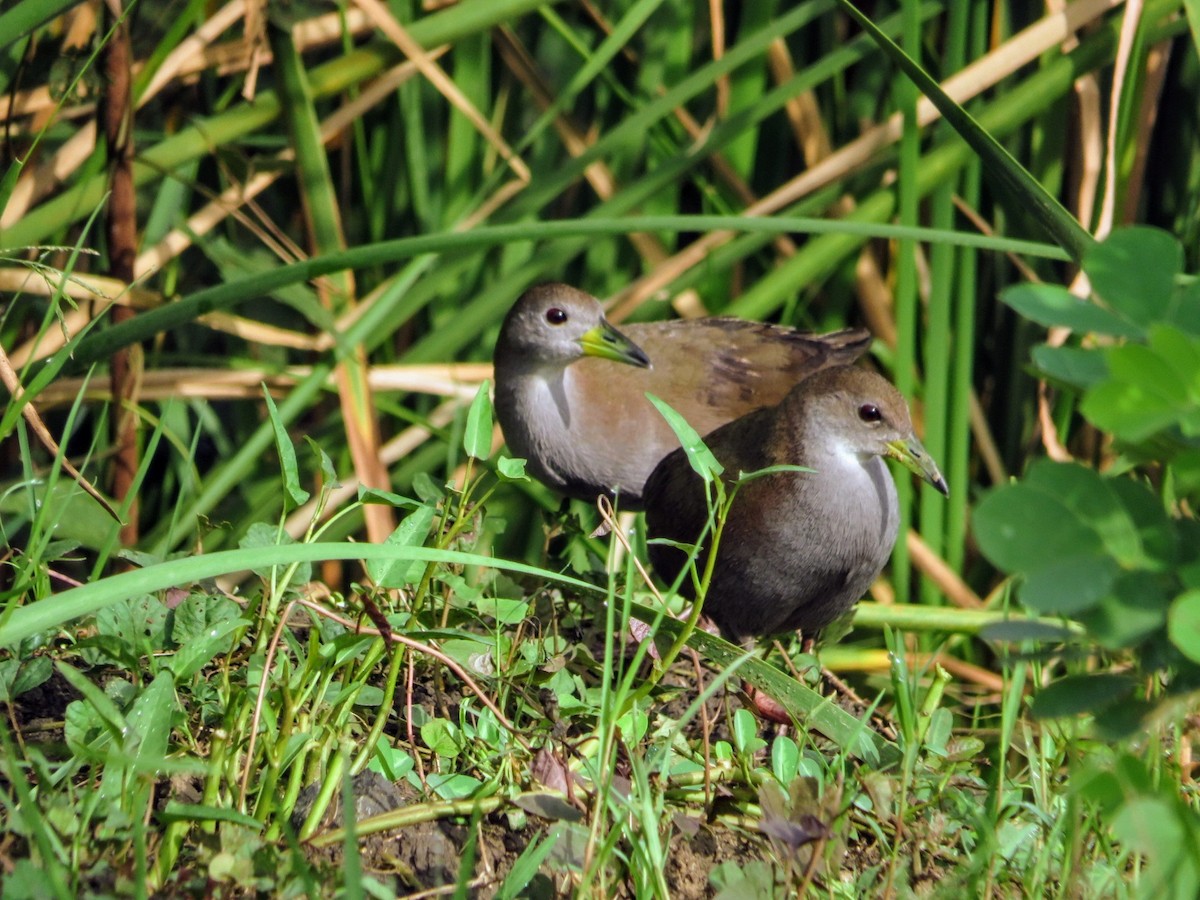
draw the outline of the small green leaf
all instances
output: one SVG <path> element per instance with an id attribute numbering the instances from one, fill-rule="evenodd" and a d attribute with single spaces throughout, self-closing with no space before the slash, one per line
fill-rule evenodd
<path id="1" fill-rule="evenodd" d="M 1120 502 L 1128 519 L 1135 529 L 1141 550 L 1140 554 L 1123 561 L 1127 567 L 1136 566 L 1158 572 L 1172 569 L 1176 564 L 1179 552 L 1179 538 L 1176 521 L 1169 516 L 1161 499 L 1144 480 L 1131 478 L 1108 478 L 1104 481 Z"/>
<path id="2" fill-rule="evenodd" d="M 785 735 L 778 735 L 771 743 L 771 770 L 781 785 L 790 785 L 797 775 L 799 771 L 800 751 L 794 740 Z"/>
<path id="3" fill-rule="evenodd" d="M 647 392 L 646 397 L 664 417 L 679 439 L 693 469 L 706 481 L 711 481 L 723 474 L 724 468 L 704 443 L 698 432 L 688 423 L 684 417 L 659 398 Z"/>
<path id="4" fill-rule="evenodd" d="M 152 784 L 149 780 L 132 781 L 134 776 L 152 773 L 165 761 L 169 738 L 172 732 L 174 714 L 178 707 L 172 674 L 164 668 L 138 695 L 128 712 L 122 732 L 122 746 L 110 745 L 99 788 L 102 798 L 118 803 L 130 813 L 139 812 Z"/>
<path id="5" fill-rule="evenodd" d="M 458 800 L 471 798 L 482 786 L 482 782 L 478 779 L 462 774 L 447 774 L 431 773 L 426 777 L 426 782 L 437 795 L 448 800 Z"/>
<path id="6" fill-rule="evenodd" d="M 624 741 L 631 745 L 639 743 L 645 735 L 649 726 L 649 717 L 644 709 L 635 708 L 629 710 L 617 720 L 616 725 L 621 731 Z"/>
<path id="7" fill-rule="evenodd" d="M 490 381 L 484 380 L 479 387 L 468 411 L 463 438 L 463 447 L 467 455 L 478 460 L 485 460 L 490 457 L 492 440 L 493 424 L 492 408 L 489 395 Z"/>
<path id="8" fill-rule="evenodd" d="M 1196 844 L 1199 837 L 1194 811 L 1161 788 L 1153 794 L 1148 792 L 1135 794 L 1127 789 L 1127 799 L 1112 819 L 1112 834 L 1122 845 L 1147 860 L 1143 871 L 1141 896 L 1156 896 L 1166 898 L 1192 898 L 1200 895 L 1200 863 L 1197 859 Z"/>
<path id="9" fill-rule="evenodd" d="M 419 581 L 425 571 L 426 563 L 398 557 L 390 560 L 368 560 L 367 565 L 368 574 L 377 585 L 384 588 L 401 588 Z M 431 531 L 436 511 L 430 506 L 420 506 L 401 521 L 384 543 L 401 547 L 416 547 L 423 546 Z"/>
<path id="10" fill-rule="evenodd" d="M 480 614 L 493 618 L 501 625 L 515 625 L 523 621 L 528 617 L 530 605 L 527 601 L 490 597 L 483 597 L 476 601 L 476 607 Z"/>
<path id="11" fill-rule="evenodd" d="M 434 480 L 427 472 L 422 471 L 415 474 L 412 481 L 412 490 L 423 503 L 434 505 L 445 497 L 445 491 L 443 485 Z"/>
<path id="12" fill-rule="evenodd" d="M 247 619 L 231 618 L 214 624 L 203 633 L 181 645 L 169 662 L 169 666 L 177 681 L 182 681 L 191 677 L 219 654 L 228 652 L 232 646 L 232 635 L 237 629 L 253 624 Z"/>
<path id="13" fill-rule="evenodd" d="M 525 471 L 526 460 L 518 458 L 507 457 L 502 455 L 497 460 L 496 464 L 498 473 L 504 481 L 513 482 L 527 482 L 532 481 Z"/>
<path id="14" fill-rule="evenodd" d="M 10 703 L 21 695 L 45 683 L 53 673 L 53 664 L 49 657 L 39 656 L 23 660 L 14 658 L 0 661 L 0 702 Z"/>
<path id="15" fill-rule="evenodd" d="M 422 741 L 440 757 L 455 758 L 460 751 L 457 726 L 445 719 L 439 718 L 434 718 L 422 724 L 420 730 Z"/>
<path id="16" fill-rule="evenodd" d="M 176 647 L 201 638 L 219 626 L 239 618 L 242 609 L 234 601 L 220 594 L 211 594 L 195 591 L 187 596 L 174 610 L 171 618 L 169 639 Z"/>
<path id="17" fill-rule="evenodd" d="M 340 482 L 336 470 L 330 457 L 319 443 L 310 436 L 306 434 L 304 438 L 311 451 L 318 460 L 323 485 L 330 489 L 340 486 Z"/>
<path id="18" fill-rule="evenodd" d="M 297 460 L 295 449 L 280 418 L 275 404 L 265 383 L 262 386 L 269 419 L 274 433 L 277 451 L 279 455 L 285 492 L 295 506 L 300 506 L 309 499 L 310 493 L 300 486 Z"/>
<path id="19" fill-rule="evenodd" d="M 1117 230 L 1101 243 L 1092 245 L 1083 256 L 1082 266 L 1096 294 L 1112 308 L 1132 321 L 1147 326 L 1162 319 L 1170 306 L 1175 287 L 1175 280 L 1183 267 L 1183 250 L 1178 240 L 1167 232 L 1155 228 L 1139 226 Z"/>
<path id="20" fill-rule="evenodd" d="M 1181 381 L 1181 373 L 1153 347 L 1139 344 L 1128 344 L 1112 348 L 1108 353 L 1107 365 L 1112 380 L 1138 386 L 1144 389 L 1147 394 L 1159 398 L 1169 405 L 1180 405 L 1186 403 L 1188 395 L 1187 383 Z"/>
<path id="21" fill-rule="evenodd" d="M 755 717 L 748 709 L 740 708 L 734 713 L 733 732 L 734 744 L 742 757 L 747 758 L 767 746 L 766 741 L 758 735 L 758 723 Z"/>
<path id="22" fill-rule="evenodd" d="M 947 755 L 949 742 L 953 731 L 953 716 L 947 708 L 939 708 L 934 710 L 930 717 L 929 724 L 924 736 L 924 744 L 932 753 L 943 757 Z"/>
<path id="23" fill-rule="evenodd" d="M 366 487 L 360 484 L 358 490 L 358 500 L 363 503 L 389 505 L 397 508 L 414 510 L 422 506 L 421 502 L 390 491 Z"/>
<path id="24" fill-rule="evenodd" d="M 1200 338 L 1185 334 L 1177 329 L 1164 326 L 1155 326 L 1150 331 L 1149 346 L 1170 370 L 1178 382 L 1181 391 L 1191 406 L 1200 403 Z"/>

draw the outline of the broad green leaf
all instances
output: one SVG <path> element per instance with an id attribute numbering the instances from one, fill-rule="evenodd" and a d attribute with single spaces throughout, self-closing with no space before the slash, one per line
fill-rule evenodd
<path id="1" fill-rule="evenodd" d="M 1178 416 L 1178 405 L 1158 394 L 1149 393 L 1142 386 L 1114 381 L 1106 381 L 1088 390 L 1080 406 L 1080 411 L 1096 427 L 1128 442 L 1137 443 L 1145 440 L 1173 424 Z"/>
<path id="2" fill-rule="evenodd" d="M 1054 347 L 1044 344 L 1033 347 L 1032 353 L 1033 361 L 1038 370 L 1050 379 L 1078 388 L 1087 388 L 1103 380 L 1108 373 L 1105 355 L 1101 350 L 1076 347 Z"/>
<path id="3" fill-rule="evenodd" d="M 1200 590 L 1194 589 L 1185 592 L 1175 599 L 1171 606 L 1168 618 L 1168 633 L 1172 643 L 1187 657 L 1194 662 L 1200 663 Z"/>
<path id="4" fill-rule="evenodd" d="M 1167 359 L 1153 346 L 1138 344 L 1128 344 L 1112 348 L 1107 354 L 1107 363 L 1111 380 L 1141 387 L 1146 393 L 1174 406 L 1180 406 L 1187 402 L 1188 391 L 1171 361 Z"/>
<path id="5" fill-rule="evenodd" d="M 1195 497 L 1200 495 L 1200 450 L 1190 450 L 1175 456 L 1170 463 L 1169 471 L 1174 483 L 1174 490 L 1177 495 L 1183 497 Z"/>
<path id="6" fill-rule="evenodd" d="M 55 538 L 76 543 L 91 550 L 100 550 L 108 544 L 120 526 L 98 502 L 72 481 L 61 477 L 49 487 L 42 481 L 14 490 L 7 489 L 0 492 L 0 514 L 9 530 L 18 519 L 29 515 L 31 504 L 36 504 L 39 508 L 52 507 L 54 514 L 50 522 Z"/>
<path id="7" fill-rule="evenodd" d="M 1079 522 L 1100 536 L 1108 552 L 1121 563 L 1131 565 L 1141 559 L 1141 544 L 1137 529 L 1119 495 L 1113 487 L 1113 479 L 1108 479 L 1091 469 L 1077 464 L 1057 463 L 1043 460 L 1031 467 L 1026 478 L 1026 483 L 1056 496 L 1072 511 Z"/>
<path id="8" fill-rule="evenodd" d="M 227 622 L 238 619 L 241 613 L 241 607 L 231 599 L 219 594 L 210 594 L 196 591 L 188 595 L 174 610 L 171 621 L 170 640 L 178 646 L 201 638 Z"/>
<path id="9" fill-rule="evenodd" d="M 1061 286 L 1048 284 L 1020 284 L 1002 291 L 1001 300 L 1027 319 L 1048 327 L 1058 326 L 1065 327 L 1078 334 L 1097 333 L 1116 337 L 1139 338 L 1145 334 L 1143 329 L 1091 301 L 1078 298 Z"/>
<path id="10" fill-rule="evenodd" d="M 1164 319 L 1165 323 L 1175 326 L 1184 332 L 1193 336 L 1200 335 L 1200 279 L 1196 279 L 1175 293 L 1170 309 Z M 1200 0 L 1195 1 L 1200 4 Z"/>
<path id="11" fill-rule="evenodd" d="M 1153 351 L 1171 371 L 1179 383 L 1181 391 L 1185 394 L 1190 405 L 1194 406 L 1200 402 L 1200 338 L 1185 334 L 1177 329 L 1161 325 L 1152 327 L 1148 344 Z"/>
<path id="12" fill-rule="evenodd" d="M 1162 319 L 1170 306 L 1177 276 L 1182 271 L 1183 251 L 1177 239 L 1165 231 L 1148 227 L 1131 227 L 1115 231 L 1103 242 L 1089 247 L 1083 258 L 1082 265 L 1096 294 L 1112 308 L 1134 322 L 1147 326 Z"/>
<path id="13" fill-rule="evenodd" d="M 1069 716 L 1091 712 L 1116 703 L 1129 696 L 1135 685 L 1135 679 L 1127 675 L 1102 673 L 1096 674 L 1067 676 L 1042 689 L 1033 700 L 1031 710 L 1036 718 L 1047 718 Z"/>
<path id="14" fill-rule="evenodd" d="M 160 768 L 165 759 L 175 711 L 178 707 L 172 674 L 164 668 L 139 694 L 125 717 L 121 745 L 111 744 L 99 788 L 101 795 L 111 801 L 120 803 L 127 812 L 136 813 L 143 809 L 143 798 L 153 785 L 150 780 L 134 781 L 139 776 L 151 773 Z"/>
<path id="15" fill-rule="evenodd" d="M 445 497 L 445 491 L 442 485 L 437 482 L 426 471 L 420 471 L 413 477 L 412 489 L 421 502 L 431 505 L 435 505 Z"/>
<path id="16" fill-rule="evenodd" d="M 1196 848 L 1200 835 L 1194 811 L 1161 789 L 1156 795 L 1145 793 L 1131 794 L 1112 820 L 1112 833 L 1122 845 L 1147 860 L 1140 876 L 1140 896 L 1163 898 L 1167 900 L 1188 900 L 1200 894 L 1200 862 L 1197 858 Z"/>
<path id="17" fill-rule="evenodd" d="M 1079 619 L 1085 625 L 1089 637 L 1104 647 L 1114 649 L 1135 646 L 1162 629 L 1170 599 L 1157 576 L 1142 569 L 1118 575 L 1109 595 Z"/>
<path id="18" fill-rule="evenodd" d="M 758 721 L 748 709 L 740 708 L 734 712 L 733 729 L 733 739 L 739 753 L 746 758 L 766 747 L 766 741 L 758 735 Z"/>
<path id="19" fill-rule="evenodd" d="M 976 536 L 981 550 L 992 563 L 1008 573 L 1028 572 L 1063 558 L 1090 551 L 1099 551 L 1102 545 L 1098 535 L 1080 521 L 1062 499 L 1025 483 L 1018 483 L 1002 487 L 986 495 L 976 508 L 973 519 Z"/>
<path id="20" fill-rule="evenodd" d="M 629 710 L 617 720 L 616 725 L 620 729 L 623 739 L 633 745 L 639 744 L 645 736 L 649 726 L 649 717 L 645 710 L 640 708 L 635 708 Z"/>
<path id="21" fill-rule="evenodd" d="M 1019 585 L 1018 594 L 1023 603 L 1042 614 L 1074 615 L 1094 607 L 1111 589 L 1119 570 L 1115 561 L 1104 553 L 1092 553 L 1059 559 L 1029 571 Z"/>
<path id="22" fill-rule="evenodd" d="M 97 635 L 114 638 L 128 644 L 135 656 L 164 649 L 166 645 L 168 610 L 160 600 L 149 595 L 143 594 L 120 601 L 100 611 L 96 617 Z"/>
<path id="23" fill-rule="evenodd" d="M 983 626 L 979 631 L 979 638 L 989 641 L 1015 642 L 1028 641 L 1051 642 L 1064 642 L 1072 639 L 1073 635 L 1069 629 L 1037 620 L 1013 619 L 1011 620 Z"/>
<path id="24" fill-rule="evenodd" d="M 1131 478 L 1107 478 L 1106 483 L 1116 496 L 1137 532 L 1142 553 L 1135 559 L 1127 562 L 1154 571 L 1167 571 L 1176 564 L 1179 548 L 1179 540 L 1175 521 L 1167 514 L 1162 501 L 1143 480 Z"/>

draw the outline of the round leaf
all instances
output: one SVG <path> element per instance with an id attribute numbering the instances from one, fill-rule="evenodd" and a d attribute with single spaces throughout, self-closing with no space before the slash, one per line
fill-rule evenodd
<path id="1" fill-rule="evenodd" d="M 1113 336 L 1139 338 L 1144 334 L 1143 330 L 1091 301 L 1080 299 L 1064 288 L 1056 285 L 1040 284 L 1021 284 L 1005 290 L 1001 296 L 1002 301 L 1026 318 L 1045 326 L 1063 326 L 1078 334 L 1098 333 Z"/>
<path id="2" fill-rule="evenodd" d="M 1132 691 L 1135 681 L 1129 676 L 1113 674 L 1068 676 L 1057 681 L 1040 691 L 1032 703 L 1032 713 L 1038 718 L 1045 718 L 1069 716 L 1090 712 L 1120 701 Z"/>
<path id="3" fill-rule="evenodd" d="M 1134 322 L 1147 325 L 1163 318 L 1171 303 L 1176 277 L 1182 270 L 1183 252 L 1179 241 L 1166 231 L 1148 227 L 1134 227 L 1116 231 L 1101 243 L 1092 246 L 1084 256 L 1083 267 L 1096 293 L 1112 308 Z"/>
<path id="4" fill-rule="evenodd" d="M 1200 663 L 1200 590 L 1194 589 L 1181 594 L 1172 604 L 1168 618 L 1168 633 L 1172 643 L 1187 657 L 1194 662 Z"/>
<path id="5" fill-rule="evenodd" d="M 1026 483 L 1018 483 L 999 488 L 988 494 L 977 507 L 973 519 L 976 536 L 982 552 L 995 565 L 1009 573 L 1028 572 L 1070 556 L 1100 549 L 1100 540 L 1094 531 L 1081 523 L 1072 511 L 1059 498 Z"/>
<path id="6" fill-rule="evenodd" d="M 1099 552 L 1060 559 L 1029 572 L 1019 587 L 1019 598 L 1029 607 L 1043 614 L 1055 614 L 1072 615 L 1092 608 L 1108 594 L 1119 571 L 1118 566 L 1112 558 Z"/>

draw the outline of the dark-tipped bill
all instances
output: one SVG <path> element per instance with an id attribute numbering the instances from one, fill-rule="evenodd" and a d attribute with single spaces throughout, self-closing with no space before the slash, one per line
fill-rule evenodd
<path id="1" fill-rule="evenodd" d="M 944 495 L 949 496 L 948 487 L 936 463 L 916 437 L 913 436 L 907 439 L 898 439 L 887 443 L 888 451 L 887 456 L 899 462 L 927 482 Z"/>
<path id="2" fill-rule="evenodd" d="M 580 336 L 578 341 L 585 355 L 606 359 L 641 367 L 650 367 L 650 360 L 644 351 L 607 321 L 603 320 L 600 324 Z"/>

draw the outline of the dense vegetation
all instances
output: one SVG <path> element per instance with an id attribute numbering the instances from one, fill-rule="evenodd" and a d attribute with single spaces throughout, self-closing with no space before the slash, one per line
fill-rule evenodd
<path id="1" fill-rule="evenodd" d="M 0 375 L 9 399 L 0 422 L 0 696 L 0 876 L 3 896 L 387 894 L 448 886 L 460 895 L 811 896 L 1197 896 L 1200 832 L 1191 761 L 1200 673 L 1200 335 L 1200 2 L 1019 2 L 778 2 L 480 0 L 286 5 L 15 0 L 0 11 Z M 607 300 L 613 321 L 722 313 L 822 330 L 865 324 L 876 336 L 871 362 L 911 398 L 920 435 L 948 478 L 950 499 L 897 477 L 910 534 L 854 618 L 807 655 L 796 640 L 752 656 L 696 629 L 647 574 L 641 525 L 597 530 L 607 511 L 554 497 L 505 455 L 488 403 L 489 358 L 502 315 L 526 287 L 560 279 Z M 742 708 L 742 679 L 783 702 L 798 725 L 772 727 Z"/>

